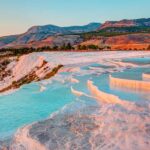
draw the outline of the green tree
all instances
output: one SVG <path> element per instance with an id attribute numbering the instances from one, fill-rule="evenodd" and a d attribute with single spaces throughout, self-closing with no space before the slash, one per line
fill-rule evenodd
<path id="1" fill-rule="evenodd" d="M 98 46 L 96 45 L 88 45 L 88 49 L 93 49 L 94 50 L 98 49 Z"/>
<path id="2" fill-rule="evenodd" d="M 72 48 L 71 44 L 69 42 L 66 46 L 66 50 L 71 50 Z"/>
<path id="3" fill-rule="evenodd" d="M 54 45 L 52 49 L 54 50 L 58 50 L 58 46 L 55 45 L 55 47 Z"/>
<path id="4" fill-rule="evenodd" d="M 66 48 L 65 42 L 60 48 L 60 50 L 65 50 Z"/>

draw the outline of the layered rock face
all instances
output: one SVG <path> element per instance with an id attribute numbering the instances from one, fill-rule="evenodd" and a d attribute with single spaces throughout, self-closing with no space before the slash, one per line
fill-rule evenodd
<path id="1" fill-rule="evenodd" d="M 142 19 L 128 20 L 114 21 L 107 21 L 103 24 L 102 25 L 99 29 L 101 30 L 106 28 L 115 27 L 128 27 L 143 26 L 150 26 L 150 19 L 149 18 L 147 19 Z"/>
<path id="2" fill-rule="evenodd" d="M 136 23 L 132 20 L 124 20 L 120 21 L 116 22 L 118 21 L 106 21 L 100 28 L 100 29 L 104 29 L 110 27 L 127 27 L 136 26 Z"/>

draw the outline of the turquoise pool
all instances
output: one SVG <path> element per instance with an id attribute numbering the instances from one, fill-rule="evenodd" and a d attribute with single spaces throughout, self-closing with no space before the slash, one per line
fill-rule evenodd
<path id="1" fill-rule="evenodd" d="M 1 95 L 0 98 L 0 140 L 12 136 L 13 134 L 18 128 L 30 123 L 47 118 L 53 113 L 59 110 L 68 104 L 70 104 L 78 98 L 71 92 L 70 88 L 72 87 L 76 90 L 81 91 L 89 95 L 90 93 L 87 87 L 87 80 L 93 81 L 96 86 L 101 90 L 107 93 L 114 94 L 118 96 L 122 99 L 129 101 L 142 101 L 146 99 L 142 93 L 133 91 L 127 91 L 119 89 L 114 89 L 109 86 L 109 72 L 101 73 L 103 74 L 98 74 L 98 68 L 104 69 L 108 69 L 112 67 L 110 67 L 94 63 L 81 67 L 81 71 L 75 74 L 71 73 L 61 73 L 61 79 L 66 79 L 66 81 L 62 82 L 58 80 L 52 80 L 52 83 L 45 85 L 46 90 L 40 93 L 40 83 L 34 83 L 22 86 L 18 91 L 8 95 Z M 149 68 L 136 68 L 134 69 L 128 69 L 123 72 L 116 73 L 112 73 L 113 75 L 132 78 L 136 79 L 140 79 L 140 74 L 146 70 L 149 70 Z M 67 79 L 72 76 L 80 81 L 76 84 L 70 82 Z M 89 72 L 89 74 L 82 74 L 82 72 L 90 70 L 90 67 L 97 67 L 95 73 L 92 68 L 92 72 Z M 82 97 L 81 100 L 87 101 L 87 97 Z M 95 100 L 90 102 L 90 105 L 95 102 Z M 74 107 L 77 108 L 79 107 Z"/>

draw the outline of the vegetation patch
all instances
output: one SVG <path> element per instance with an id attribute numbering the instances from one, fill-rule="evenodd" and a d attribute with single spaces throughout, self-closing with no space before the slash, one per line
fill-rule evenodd
<path id="1" fill-rule="evenodd" d="M 111 27 L 103 29 L 98 31 L 85 33 L 80 34 L 81 36 L 84 40 L 91 39 L 91 38 L 99 36 L 108 37 L 123 35 L 133 34 L 144 33 L 150 33 L 150 27 L 143 27 L 139 26 L 141 27 Z"/>
<path id="2" fill-rule="evenodd" d="M 11 70 L 6 70 L 7 66 L 11 63 L 11 60 L 9 59 L 4 59 L 0 60 L 0 80 L 1 82 L 3 78 L 11 75 Z"/>

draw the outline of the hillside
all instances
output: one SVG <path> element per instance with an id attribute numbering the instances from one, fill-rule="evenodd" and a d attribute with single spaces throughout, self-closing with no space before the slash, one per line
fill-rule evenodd
<path id="1" fill-rule="evenodd" d="M 19 35 L 11 36 L 1 37 L 0 40 L 0 48 L 7 47 L 11 47 L 26 46 L 30 45 L 31 44 L 29 43 L 42 41 L 51 36 L 63 35 L 74 34 L 80 33 L 89 32 L 97 30 L 97 29 L 100 25 L 100 23 L 90 23 L 90 24 L 82 26 L 78 26 L 62 27 L 57 26 L 53 25 L 37 26 L 31 27 L 28 31 L 24 33 Z"/>
<path id="2" fill-rule="evenodd" d="M 129 20 L 125 19 L 120 21 L 107 21 L 101 26 L 100 26 L 99 30 L 100 30 L 113 27 L 136 27 L 145 26 L 143 27 L 148 26 L 150 26 L 150 18 L 146 19 L 147 18 L 143 18 L 141 19 L 137 19 Z"/>
<path id="3" fill-rule="evenodd" d="M 87 40 L 86 40 L 80 44 L 83 46 L 84 45 L 86 46 L 91 45 L 95 45 L 99 47 L 105 48 L 109 47 L 109 49 L 116 50 L 122 50 L 120 49 L 125 50 L 147 50 L 150 44 L 150 32 L 149 34 L 147 33 L 140 33 L 138 34 L 134 34 L 122 35 L 107 37 L 97 37 Z"/>
<path id="4" fill-rule="evenodd" d="M 24 48 L 22 47 L 31 48 L 29 47 L 35 48 L 44 47 L 48 46 L 53 47 L 57 46 L 60 47 L 69 43 L 72 45 L 78 44 L 79 43 L 83 41 L 83 39 L 78 35 L 59 35 L 55 36 L 49 36 L 40 40 L 38 40 L 28 41 L 27 43 L 19 42 L 15 42 L 8 44 L 6 44 L 8 45 L 4 47 L 7 48 Z"/>
<path id="5" fill-rule="evenodd" d="M 112 49 L 128 49 L 126 50 L 135 49 L 146 49 L 149 47 L 150 43 L 150 18 L 147 19 L 143 18 L 145 19 L 124 20 L 126 19 L 119 21 L 108 21 L 103 24 L 97 23 L 91 23 L 87 25 L 81 26 L 59 27 L 60 26 L 50 25 L 38 26 L 34 26 L 29 29 L 25 33 L 18 35 L 9 36 L 3 37 L 0 38 L 0 48 L 11 48 L 15 49 L 26 48 L 38 48 L 49 47 L 49 49 L 54 50 L 66 50 L 69 46 L 69 49 L 73 48 L 78 48 L 78 46 L 83 45 L 89 43 L 88 45 L 90 45 L 90 50 L 91 48 L 98 49 L 100 46 L 100 49 L 106 49 L 106 47 L 108 47 Z M 84 47 L 80 47 L 81 49 L 85 49 L 86 48 Z M 86 49 L 89 49 L 89 47 L 87 48 Z M 95 43 L 96 40 L 96 45 Z"/>

